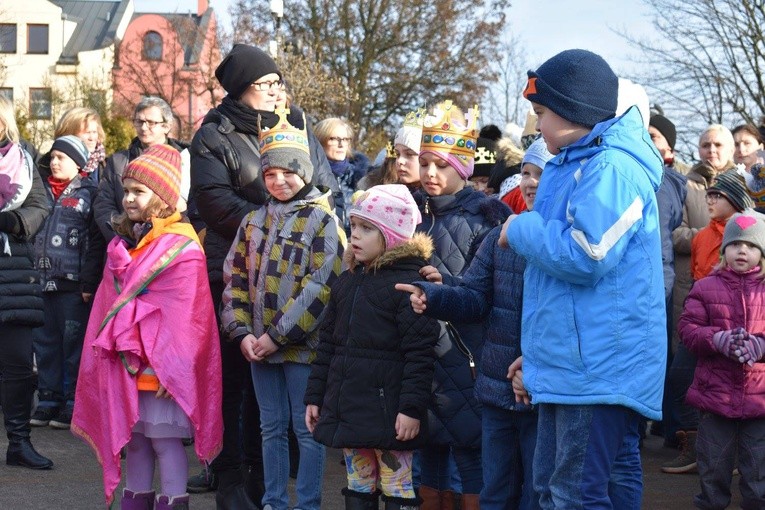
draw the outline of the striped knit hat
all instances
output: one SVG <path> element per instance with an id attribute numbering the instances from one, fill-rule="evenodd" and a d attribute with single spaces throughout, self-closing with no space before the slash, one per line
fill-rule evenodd
<path id="1" fill-rule="evenodd" d="M 180 153 L 170 145 L 158 144 L 150 147 L 139 156 L 130 162 L 123 174 L 122 180 L 129 178 L 136 180 L 150 189 L 168 206 L 175 207 L 180 195 L 181 173 L 181 160 Z"/>

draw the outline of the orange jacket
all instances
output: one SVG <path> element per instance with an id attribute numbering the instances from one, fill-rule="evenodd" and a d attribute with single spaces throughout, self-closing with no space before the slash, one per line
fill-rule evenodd
<path id="1" fill-rule="evenodd" d="M 725 227 L 727 220 L 718 220 L 712 219 L 708 225 L 697 233 L 692 239 L 691 254 L 691 274 L 693 279 L 697 281 L 709 275 L 714 267 L 720 262 L 721 256 L 720 251 Z"/>

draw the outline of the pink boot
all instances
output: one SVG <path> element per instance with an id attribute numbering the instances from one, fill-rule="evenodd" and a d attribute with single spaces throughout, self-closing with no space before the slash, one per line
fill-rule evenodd
<path id="1" fill-rule="evenodd" d="M 123 494 L 120 506 L 121 510 L 154 510 L 154 501 L 155 493 L 154 491 L 144 492 L 135 492 L 125 488 L 123 490 Z"/>
<path id="2" fill-rule="evenodd" d="M 155 510 L 189 510 L 189 495 L 186 494 L 174 496 L 158 495 L 156 499 L 156 503 Z"/>

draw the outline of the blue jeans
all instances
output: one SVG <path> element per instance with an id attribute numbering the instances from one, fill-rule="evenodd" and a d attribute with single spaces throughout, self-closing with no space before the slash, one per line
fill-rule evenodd
<path id="1" fill-rule="evenodd" d="M 325 447 L 314 441 L 305 424 L 305 407 L 303 400 L 311 367 L 305 364 L 287 362 L 282 364 L 255 363 L 251 365 L 252 377 L 260 412 L 264 466 L 265 495 L 262 502 L 264 506 L 268 504 L 275 510 L 288 510 L 289 505 L 287 489 L 289 477 L 289 460 L 288 431 L 291 415 L 294 432 L 298 440 L 300 459 L 296 483 L 297 504 L 294 508 L 304 510 L 320 510 L 322 481 L 325 458 Z"/>
<path id="2" fill-rule="evenodd" d="M 537 435 L 537 412 L 516 412 L 484 404 L 482 410 L 482 460 L 484 485 L 480 495 L 480 507 L 485 510 L 534 510 L 539 509 L 539 498 L 533 488 L 533 461 Z"/>
<path id="3" fill-rule="evenodd" d="M 564 508 L 568 509 L 637 510 L 641 509 L 642 491 L 642 469 L 638 447 L 639 439 L 638 428 L 640 417 L 636 412 L 621 406 L 603 405 L 571 405 L 539 404 L 539 413 L 537 443 L 534 459 L 534 486 L 540 497 L 540 506 L 544 509 Z"/>
<path id="4" fill-rule="evenodd" d="M 34 330 L 33 343 L 38 369 L 38 386 L 40 394 L 40 405 L 57 406 L 65 402 L 73 404 L 83 344 L 90 308 L 89 304 L 83 302 L 81 292 L 57 291 L 58 292 L 43 292 L 45 322 L 43 326 Z"/>
<path id="5" fill-rule="evenodd" d="M 665 436 L 669 441 L 674 441 L 674 434 L 677 430 L 688 431 L 697 430 L 699 421 L 699 411 L 685 402 L 686 393 L 693 380 L 696 364 L 696 357 L 682 344 L 678 344 L 677 349 L 673 356 L 672 363 L 669 369 L 665 391 L 665 397 L 669 402 L 669 413 L 668 418 L 672 426 L 665 429 Z"/>

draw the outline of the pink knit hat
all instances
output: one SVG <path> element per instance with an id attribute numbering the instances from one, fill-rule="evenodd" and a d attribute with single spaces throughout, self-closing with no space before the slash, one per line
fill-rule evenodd
<path id="1" fill-rule="evenodd" d="M 422 217 L 410 192 L 407 187 L 401 184 L 377 185 L 360 194 L 352 203 L 349 214 L 366 220 L 375 225 L 381 232 L 385 240 L 386 249 L 390 249 L 403 243 L 414 235 L 416 226 L 422 221 Z"/>

